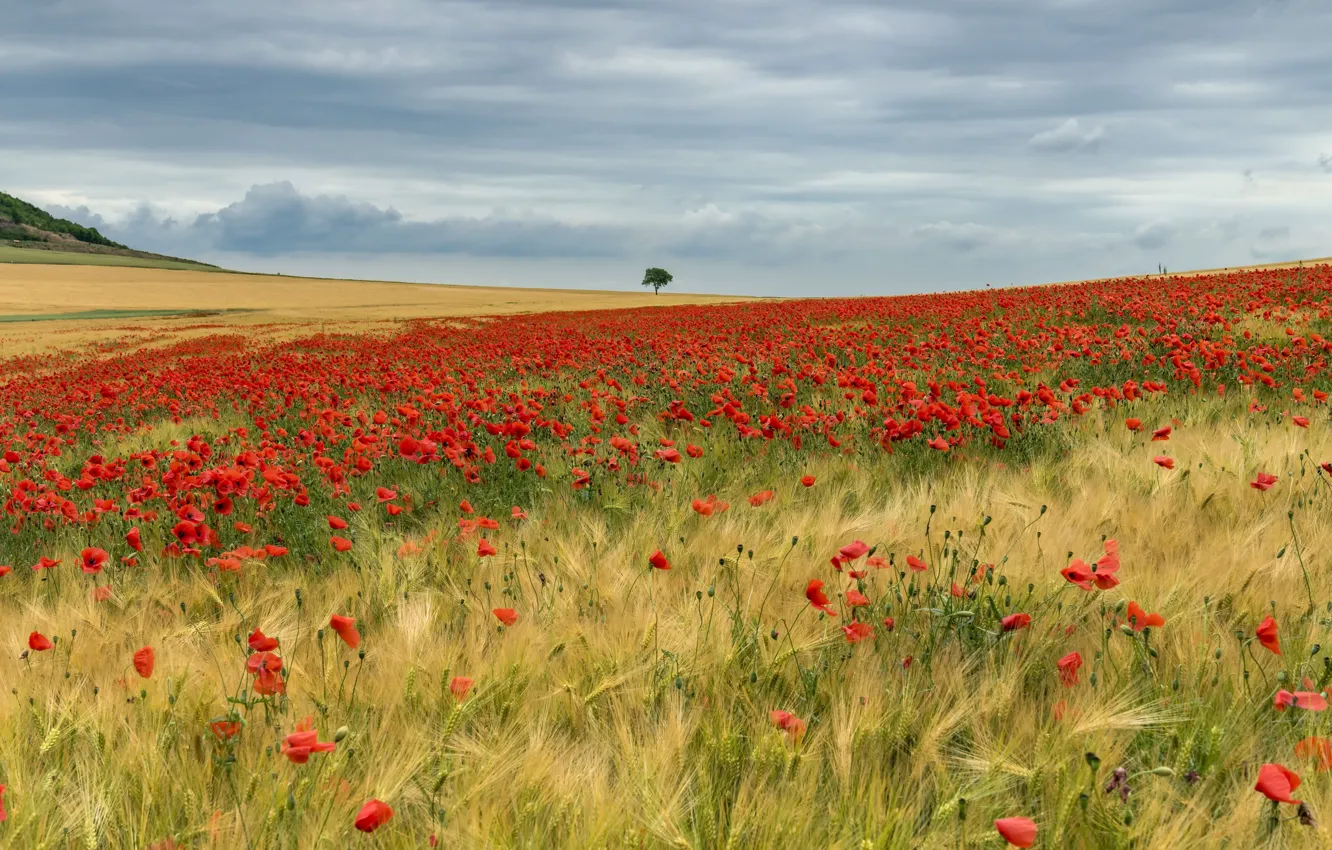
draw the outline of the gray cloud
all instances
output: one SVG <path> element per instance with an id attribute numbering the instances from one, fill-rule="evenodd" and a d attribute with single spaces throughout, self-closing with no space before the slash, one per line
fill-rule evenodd
<path id="1" fill-rule="evenodd" d="M 1133 237 L 1133 243 L 1142 250 L 1149 251 L 1161 249 L 1167 245 L 1175 238 L 1176 230 L 1170 223 L 1156 222 L 1139 226 L 1135 231 Z"/>
<path id="2" fill-rule="evenodd" d="M 1318 159 L 1318 165 L 1323 170 L 1332 173 L 1332 155 L 1328 154 L 1321 154 Z"/>
<path id="3" fill-rule="evenodd" d="M 52 211 L 77 222 L 96 227 L 119 241 L 163 253 L 232 252 L 262 257 L 318 252 L 358 254 L 455 254 L 541 258 L 617 256 L 623 252 L 629 233 L 613 227 L 569 225 L 535 214 L 498 210 L 484 217 L 410 221 L 397 211 L 341 196 L 305 196 L 290 181 L 253 186 L 241 200 L 214 211 L 201 213 L 185 224 L 142 204 L 123 218 L 111 221 L 84 206 L 73 208 L 52 205 Z"/>
<path id="4" fill-rule="evenodd" d="M 1324 197 L 1307 189 L 1311 161 L 1332 170 L 1325 149 L 1332 126 L 1332 57 L 1325 47 L 1332 7 L 1316 0 L 1258 4 L 1255 0 L 1005 0 L 996 4 L 965 0 L 772 0 L 759 7 L 746 0 L 295 0 L 280 4 L 251 0 L 65 0 L 10 4 L 0 36 L 0 188 L 104 222 L 120 239 L 168 253 L 196 252 L 220 263 L 315 269 L 324 254 L 358 258 L 360 273 L 521 276 L 512 270 L 564 258 L 567 278 L 620 276 L 619 266 L 673 259 L 695 278 L 742 291 L 782 278 L 790 292 L 862 292 L 1093 276 L 1145 270 L 1143 252 L 1170 250 L 1169 267 L 1238 265 L 1273 219 L 1290 228 L 1284 251 L 1316 253 L 1331 240 Z"/>
<path id="5" fill-rule="evenodd" d="M 1250 251 L 1252 256 L 1259 261 L 1268 261 L 1283 257 L 1288 251 L 1288 245 L 1291 235 L 1291 229 L 1287 226 L 1269 226 L 1259 230 Z"/>

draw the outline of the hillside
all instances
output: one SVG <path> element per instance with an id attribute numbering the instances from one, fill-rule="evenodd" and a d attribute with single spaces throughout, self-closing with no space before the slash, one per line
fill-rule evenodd
<path id="1" fill-rule="evenodd" d="M 156 265 L 163 263 L 182 264 L 204 268 L 217 268 L 208 264 L 136 250 L 111 240 L 94 228 L 53 216 L 40 208 L 15 196 L 0 192 L 0 248 L 14 248 L 71 255 L 51 262 L 71 263 L 98 262 L 92 255 L 121 257 L 133 261 L 139 260 Z M 4 260 L 10 262 L 46 262 L 42 254 L 10 254 Z"/>

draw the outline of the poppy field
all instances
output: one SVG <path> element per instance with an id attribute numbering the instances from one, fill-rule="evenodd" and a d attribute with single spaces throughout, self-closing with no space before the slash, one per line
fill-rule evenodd
<path id="1" fill-rule="evenodd" d="M 1332 265 L 886 298 L 771 301 L 409 321 L 389 329 L 197 334 L 148 345 L 6 355 L 0 338 L 0 725 L 0 846 L 101 848 L 540 847 L 657 848 L 1307 847 L 1332 845 L 1319 819 L 1332 811 L 1332 428 Z"/>

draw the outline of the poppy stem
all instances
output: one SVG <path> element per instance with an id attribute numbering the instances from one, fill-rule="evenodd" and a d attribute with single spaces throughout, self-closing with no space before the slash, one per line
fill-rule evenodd
<path id="1" fill-rule="evenodd" d="M 1308 599 L 1309 607 L 1305 614 L 1305 618 L 1313 616 L 1316 606 L 1312 592 L 1310 579 L 1307 567 L 1302 556 L 1302 551 L 1293 521 L 1294 511 L 1290 510 L 1288 514 L 1288 521 L 1296 553 L 1301 569 Z"/>
<path id="2" fill-rule="evenodd" d="M 252 847 L 248 834 L 248 829 L 236 787 L 233 773 L 234 769 L 234 765 L 229 764 L 226 769 L 228 783 L 233 795 L 233 800 L 236 806 L 237 816 L 240 821 L 243 835 L 247 849 Z"/>
<path id="3" fill-rule="evenodd" d="M 791 546 L 783 556 L 773 573 L 768 589 L 761 602 L 760 610 L 756 622 L 757 629 L 762 630 L 762 620 L 766 605 L 784 565 L 785 561 L 797 545 L 797 539 L 793 537 L 793 541 Z"/>

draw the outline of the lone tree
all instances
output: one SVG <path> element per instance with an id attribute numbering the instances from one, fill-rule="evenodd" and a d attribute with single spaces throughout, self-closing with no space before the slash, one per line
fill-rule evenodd
<path id="1" fill-rule="evenodd" d="M 658 294 L 659 289 L 666 286 L 673 280 L 673 276 L 665 269 L 653 267 L 646 270 L 644 278 L 642 282 L 642 286 L 651 286 L 654 290 L 654 294 Z"/>

